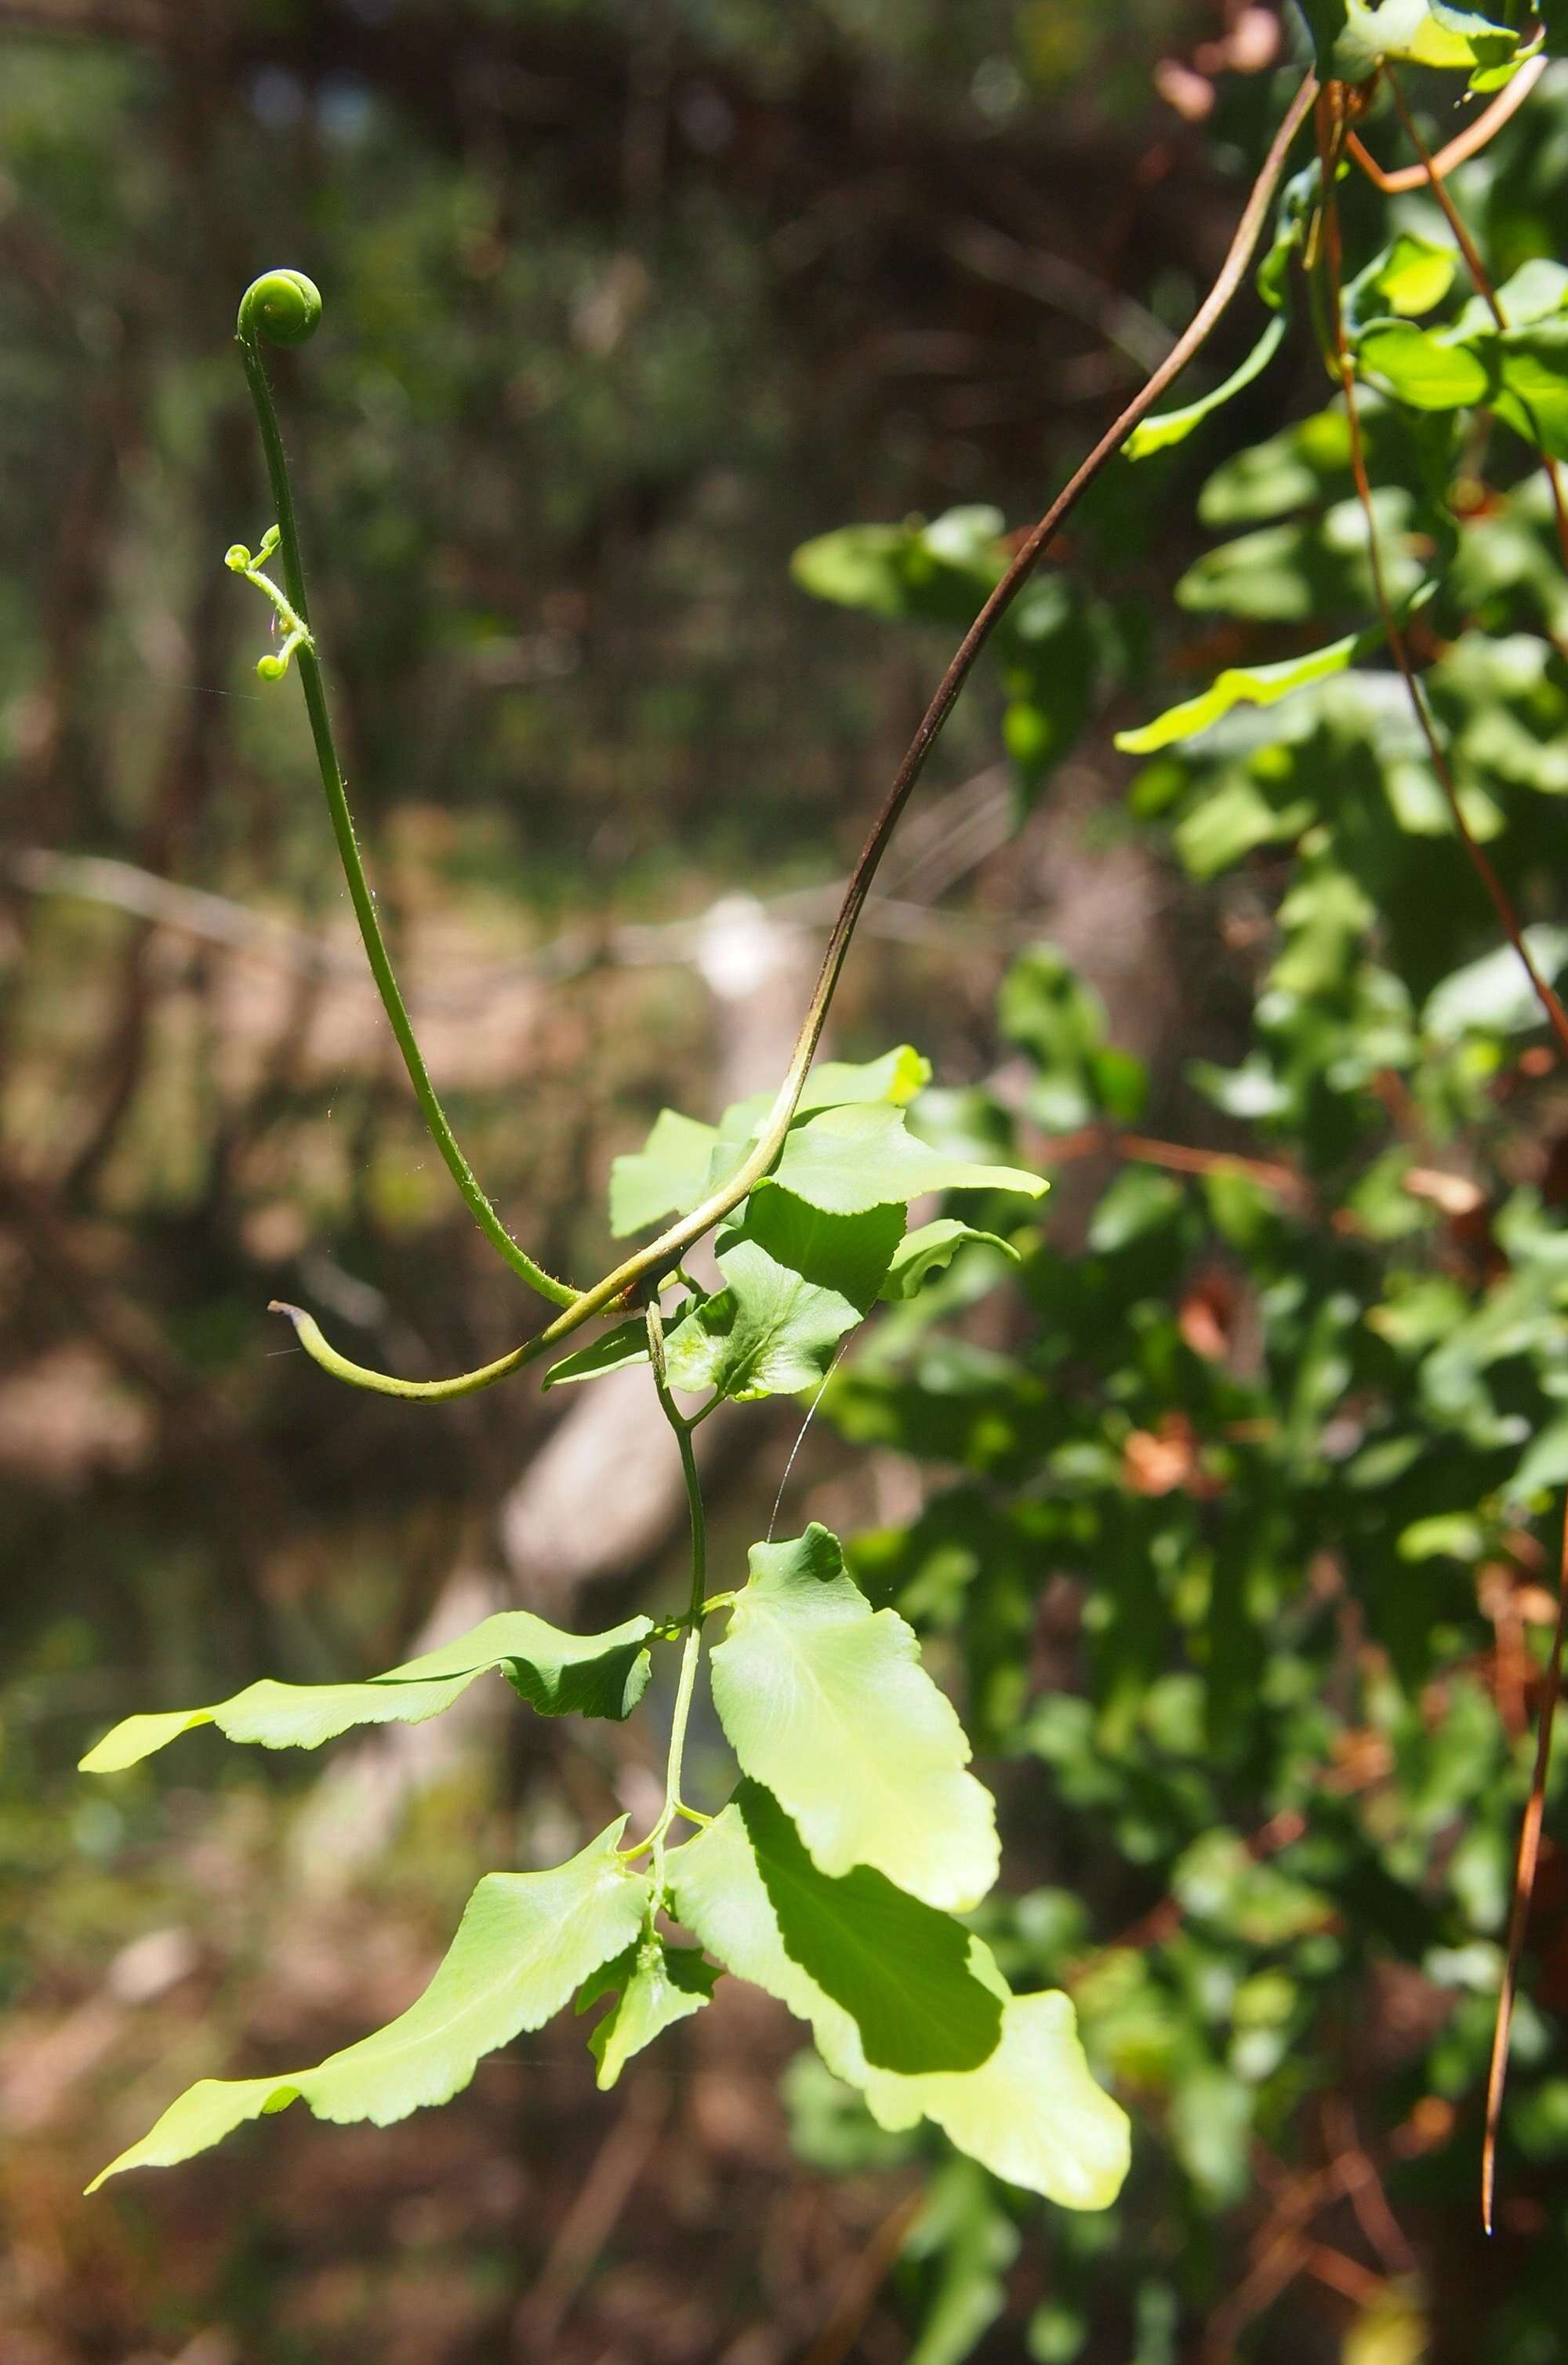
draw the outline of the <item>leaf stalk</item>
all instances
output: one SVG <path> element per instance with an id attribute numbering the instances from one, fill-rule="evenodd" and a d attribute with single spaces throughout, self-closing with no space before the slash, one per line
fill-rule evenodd
<path id="1" fill-rule="evenodd" d="M 678 1440 L 687 1496 L 690 1532 L 691 1578 L 688 1609 L 679 1623 L 687 1630 L 672 1715 L 664 1806 L 650 1833 L 633 1847 L 621 1852 L 627 1860 L 651 1853 L 652 1913 L 658 1912 L 664 1890 L 664 1840 L 678 1816 L 700 1823 L 706 1819 L 693 1813 L 680 1803 L 684 1750 L 700 1656 L 702 1626 L 709 1608 L 702 1597 L 706 1575 L 706 1520 L 700 1476 L 691 1442 L 692 1423 L 678 1411 L 667 1384 L 662 1320 L 656 1302 L 646 1308 L 650 1363 L 660 1407 Z"/>

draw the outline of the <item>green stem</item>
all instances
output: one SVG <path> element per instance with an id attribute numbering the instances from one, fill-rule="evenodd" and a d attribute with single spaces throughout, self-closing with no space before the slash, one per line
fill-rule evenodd
<path id="1" fill-rule="evenodd" d="M 660 1407 L 677 1439 L 687 1496 L 691 1542 L 691 1584 L 685 1624 L 699 1630 L 703 1617 L 703 1594 L 706 1576 L 706 1525 L 701 1486 L 691 1439 L 696 1421 L 682 1416 L 670 1393 L 666 1362 L 662 1318 L 656 1302 L 648 1306 L 645 1317 L 649 1342 L 650 1363 Z"/>
<path id="2" fill-rule="evenodd" d="M 691 1625 L 683 1652 L 673 1717 L 666 1769 L 666 1794 L 665 1807 L 653 1848 L 655 1896 L 662 1888 L 663 1843 L 670 1822 L 685 1811 L 680 1803 L 684 1747 L 700 1654 L 701 1625 Z"/>
<path id="3" fill-rule="evenodd" d="M 752 1153 L 725 1182 L 686 1216 L 573 1300 L 543 1331 L 495 1362 L 445 1380 L 411 1384 L 352 1362 L 330 1347 L 313 1320 L 285 1306 L 303 1347 L 332 1374 L 366 1389 L 424 1401 L 449 1400 L 487 1386 L 546 1354 L 589 1318 L 623 1300 L 650 1276 L 665 1272 L 742 1202 L 776 1163 L 792 1122 L 857 925 L 889 840 L 980 653 L 1062 524 L 1132 432 L 1204 344 L 1244 279 L 1288 151 L 1316 95 L 1316 80 L 1308 73 L 1290 106 L 1249 194 L 1221 269 L 1193 319 L 1170 352 L 1101 439 L 1022 544 L 965 635 L 915 733 L 851 876 L 785 1076 Z"/>
<path id="4" fill-rule="evenodd" d="M 485 1194 L 453 1134 L 420 1052 L 381 931 L 361 857 L 331 728 L 321 667 L 309 633 L 309 617 L 297 521 L 280 431 L 260 350 L 254 296 L 270 283 L 263 279 L 249 291 L 241 307 L 238 333 L 244 370 L 258 420 L 279 533 L 279 552 L 289 606 L 306 630 L 294 653 L 338 851 L 370 969 L 428 1129 L 478 1227 L 518 1275 L 543 1297 L 559 1306 L 573 1306 L 578 1294 L 543 1271 L 513 1239 Z"/>
<path id="5" fill-rule="evenodd" d="M 669 1391 L 665 1359 L 662 1322 L 656 1304 L 650 1304 L 646 1315 L 651 1365 L 659 1405 L 677 1439 L 687 1495 L 691 1541 L 691 1577 L 688 1609 L 681 1622 L 687 1630 L 672 1716 L 664 1805 L 649 1836 L 625 1854 L 630 1857 L 652 1852 L 651 1877 L 654 1909 L 656 1912 L 663 1891 L 664 1841 L 672 1821 L 689 1813 L 680 1803 L 684 1749 L 700 1661 L 705 1607 L 703 1597 L 706 1571 L 706 1524 L 700 1482 L 691 1441 L 691 1425 L 678 1410 Z"/>

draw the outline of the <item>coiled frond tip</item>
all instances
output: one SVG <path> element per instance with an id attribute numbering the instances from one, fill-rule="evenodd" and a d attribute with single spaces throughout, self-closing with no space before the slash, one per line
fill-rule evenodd
<path id="1" fill-rule="evenodd" d="M 277 345 L 293 346 L 308 341 L 319 324 L 323 306 L 319 291 L 309 278 L 297 270 L 286 268 L 267 272 L 252 283 L 241 302 L 238 322 L 239 337 L 254 342 L 260 336 Z"/>

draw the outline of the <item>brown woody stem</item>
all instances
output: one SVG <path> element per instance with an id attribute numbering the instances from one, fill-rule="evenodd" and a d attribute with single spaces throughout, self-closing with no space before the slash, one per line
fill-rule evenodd
<path id="1" fill-rule="evenodd" d="M 1384 195 L 1410 194 L 1432 181 L 1439 183 L 1452 171 L 1484 149 L 1523 103 L 1549 62 L 1543 53 L 1523 64 L 1484 111 L 1433 156 L 1418 164 L 1389 172 L 1380 165 L 1353 131 L 1347 139 L 1347 150 L 1365 175 Z M 1395 88 L 1393 73 L 1385 63 L 1383 71 L 1392 89 Z M 1405 111 L 1395 90 L 1396 103 L 1402 115 Z"/>

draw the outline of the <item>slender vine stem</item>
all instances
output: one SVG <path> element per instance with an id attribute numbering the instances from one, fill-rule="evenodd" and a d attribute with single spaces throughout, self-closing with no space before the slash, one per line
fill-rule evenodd
<path id="1" fill-rule="evenodd" d="M 1568 1013 L 1533 959 L 1507 892 L 1465 816 L 1452 769 L 1423 684 L 1414 667 L 1405 637 L 1387 591 L 1360 419 L 1355 366 L 1344 328 L 1342 298 L 1342 250 L 1338 211 L 1333 187 L 1334 145 L 1339 127 L 1327 92 L 1318 108 L 1317 129 L 1325 192 L 1322 249 L 1336 366 L 1343 392 L 1350 437 L 1351 474 L 1367 528 L 1369 569 L 1375 600 L 1389 652 L 1403 680 L 1457 834 L 1541 1006 L 1562 1058 L 1568 1061 Z"/>
<path id="2" fill-rule="evenodd" d="M 1021 545 L 965 635 L 915 731 L 851 874 L 785 1076 L 752 1150 L 733 1174 L 695 1209 L 577 1297 L 541 1333 L 491 1363 L 448 1379 L 411 1383 L 353 1362 L 332 1348 L 311 1316 L 278 1300 L 271 1309 L 288 1316 L 305 1350 L 332 1375 L 370 1390 L 423 1401 L 450 1400 L 488 1386 L 549 1351 L 593 1316 L 624 1302 L 652 1274 L 662 1273 L 733 1210 L 776 1163 L 796 1111 L 853 936 L 886 846 L 946 723 L 985 644 L 1064 522 L 1142 419 L 1199 353 L 1243 283 L 1291 146 L 1317 97 L 1317 80 L 1309 73 L 1294 96 L 1249 195 L 1219 272 L 1184 332 L 1079 467 Z"/>
<path id="3" fill-rule="evenodd" d="M 241 303 L 237 331 L 245 375 L 257 417 L 275 514 L 277 544 L 286 591 L 286 609 L 270 586 L 264 587 L 290 624 L 289 651 L 297 659 L 304 699 L 337 847 L 369 966 L 426 1125 L 478 1227 L 519 1276 L 552 1303 L 569 1306 L 577 1293 L 549 1274 L 511 1238 L 467 1162 L 433 1088 L 393 969 L 365 874 L 335 745 L 320 663 L 312 639 L 300 544 L 285 451 L 261 350 L 261 341 L 297 344 L 313 332 L 321 308 L 319 294 L 302 274 L 274 271 L 253 283 Z"/>
<path id="4" fill-rule="evenodd" d="M 818 1040 L 859 916 L 885 848 L 954 705 L 987 641 L 1070 513 L 1136 427 L 1201 350 L 1244 281 L 1288 151 L 1316 98 L 1316 79 L 1308 73 L 1282 119 L 1244 207 L 1219 273 L 1185 331 L 1080 466 L 1022 544 L 965 635 L 919 724 L 859 856 L 834 929 L 791 1063 L 791 1077 L 800 1072 L 778 1137 L 780 1144 Z"/>

